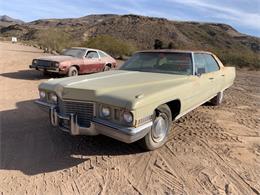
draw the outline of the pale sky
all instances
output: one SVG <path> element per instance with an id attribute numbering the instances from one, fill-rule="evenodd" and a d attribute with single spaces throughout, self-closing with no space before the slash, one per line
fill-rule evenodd
<path id="1" fill-rule="evenodd" d="M 197 21 L 208 22 L 225 23 L 232 26 L 240 32 L 260 37 L 260 0 L 37 0 L 0 0 L 0 15 L 7 15 L 14 18 L 23 20 L 27 22 L 38 19 L 55 18 L 71 18 L 80 17 L 92 14 L 135 14 L 147 16 L 160 17 L 166 18 L 171 20 L 190 21 Z"/>

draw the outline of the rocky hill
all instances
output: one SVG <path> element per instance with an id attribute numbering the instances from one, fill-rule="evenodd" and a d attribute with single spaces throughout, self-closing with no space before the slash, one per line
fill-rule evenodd
<path id="1" fill-rule="evenodd" d="M 131 43 L 135 45 L 137 49 L 152 49 L 155 39 L 161 40 L 166 45 L 170 43 L 173 48 L 184 49 L 197 49 L 210 50 L 220 55 L 225 62 L 232 63 L 238 63 L 248 65 L 254 65 L 258 63 L 260 68 L 260 38 L 242 34 L 227 24 L 188 22 L 171 21 L 163 18 L 157 18 L 134 15 L 119 15 L 105 14 L 103 15 L 91 15 L 79 18 L 59 19 L 52 19 L 38 20 L 28 23 L 10 25 L 5 27 L 2 27 L 0 31 L 0 36 L 4 37 L 11 36 L 16 36 L 23 40 L 34 41 L 36 42 L 41 39 L 42 33 L 43 32 L 50 29 L 57 29 L 69 35 L 73 39 L 74 43 L 79 45 L 90 38 L 100 35 L 109 35 Z"/>
<path id="2" fill-rule="evenodd" d="M 6 15 L 1 15 L 0 18 L 0 27 L 5 27 L 11 25 L 18 24 L 22 24 L 25 22 L 21 21 L 23 20 L 15 19 Z"/>

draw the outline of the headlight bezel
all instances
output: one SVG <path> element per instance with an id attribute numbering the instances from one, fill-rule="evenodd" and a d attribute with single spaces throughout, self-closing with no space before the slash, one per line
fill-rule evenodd
<path id="1" fill-rule="evenodd" d="M 105 104 L 100 103 L 96 103 L 98 104 L 98 108 L 97 110 L 99 119 L 100 118 L 106 120 L 119 125 L 132 126 L 134 126 L 135 121 L 134 117 L 134 113 L 132 111 L 122 108 Z M 110 114 L 108 115 L 104 115 L 104 113 L 102 111 L 103 108 L 109 109 Z M 125 115 L 128 114 L 128 118 L 131 117 L 131 120 L 124 119 L 124 115 Z M 126 116 L 125 118 L 127 118 Z"/>
<path id="2" fill-rule="evenodd" d="M 111 117 L 111 112 L 112 114 L 111 109 L 109 106 L 105 105 L 103 105 L 101 104 L 99 108 L 99 115 L 101 118 L 110 119 Z M 108 113 L 109 114 L 105 114 L 104 111 L 105 109 Z"/>
<path id="3" fill-rule="evenodd" d="M 59 62 L 53 62 L 53 66 L 57 68 L 61 65 L 60 64 Z"/>
<path id="4" fill-rule="evenodd" d="M 42 90 L 39 90 L 39 95 L 41 100 L 42 100 L 46 99 L 47 95 L 46 91 Z"/>
<path id="5" fill-rule="evenodd" d="M 54 92 L 53 94 L 52 92 L 48 94 L 48 101 L 51 103 L 57 104 L 58 102 L 58 97 Z"/>
<path id="6" fill-rule="evenodd" d="M 37 59 L 33 59 L 32 62 L 32 64 L 37 64 L 38 60 Z"/>
<path id="7" fill-rule="evenodd" d="M 124 111 L 122 115 L 122 119 L 125 123 L 129 124 L 133 124 L 134 118 L 133 113 L 129 111 Z"/>
<path id="8" fill-rule="evenodd" d="M 109 107 L 103 107 L 102 106 L 101 111 L 102 116 L 107 118 L 111 115 L 111 111 Z"/>
<path id="9" fill-rule="evenodd" d="M 49 92 L 45 90 L 39 90 L 39 92 L 40 100 L 47 103 L 56 105 L 57 103 L 58 105 L 58 97 L 56 93 L 54 92 Z"/>

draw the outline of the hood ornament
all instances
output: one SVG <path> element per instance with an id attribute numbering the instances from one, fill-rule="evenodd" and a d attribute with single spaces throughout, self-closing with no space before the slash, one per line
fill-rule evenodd
<path id="1" fill-rule="evenodd" d="M 137 99 L 139 99 L 144 97 L 144 94 L 139 94 L 134 97 Z"/>

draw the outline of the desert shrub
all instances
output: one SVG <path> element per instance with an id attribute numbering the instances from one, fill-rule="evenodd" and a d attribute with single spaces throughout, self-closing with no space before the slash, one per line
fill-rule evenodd
<path id="1" fill-rule="evenodd" d="M 173 42 L 169 42 L 168 46 L 166 47 L 169 49 L 173 49 L 174 47 L 174 43 Z"/>
<path id="2" fill-rule="evenodd" d="M 39 32 L 40 34 L 38 35 L 39 39 L 38 43 L 42 48 L 47 49 L 50 53 L 50 51 L 54 51 L 61 52 L 64 48 L 71 47 L 72 44 L 70 35 L 58 29 L 49 29 L 51 28 Z"/>
<path id="3" fill-rule="evenodd" d="M 157 39 L 155 39 L 154 44 L 154 49 L 162 49 L 163 47 L 163 42 L 161 40 Z"/>
<path id="4" fill-rule="evenodd" d="M 89 39 L 82 44 L 82 46 L 90 48 L 93 48 L 102 50 L 108 53 L 114 57 L 118 58 L 122 58 L 123 56 L 127 56 L 132 55 L 132 54 L 136 49 L 134 45 L 130 43 L 119 39 L 112 36 L 106 35 L 98 35 L 100 36 L 93 37 Z"/>
<path id="5" fill-rule="evenodd" d="M 260 57 L 254 53 L 250 52 L 248 52 L 242 51 L 244 52 L 236 51 L 232 51 L 232 52 L 221 50 L 215 50 L 214 52 L 221 60 L 224 64 L 226 64 L 242 68 L 245 67 L 247 67 L 251 69 L 255 69 L 260 70 Z"/>

